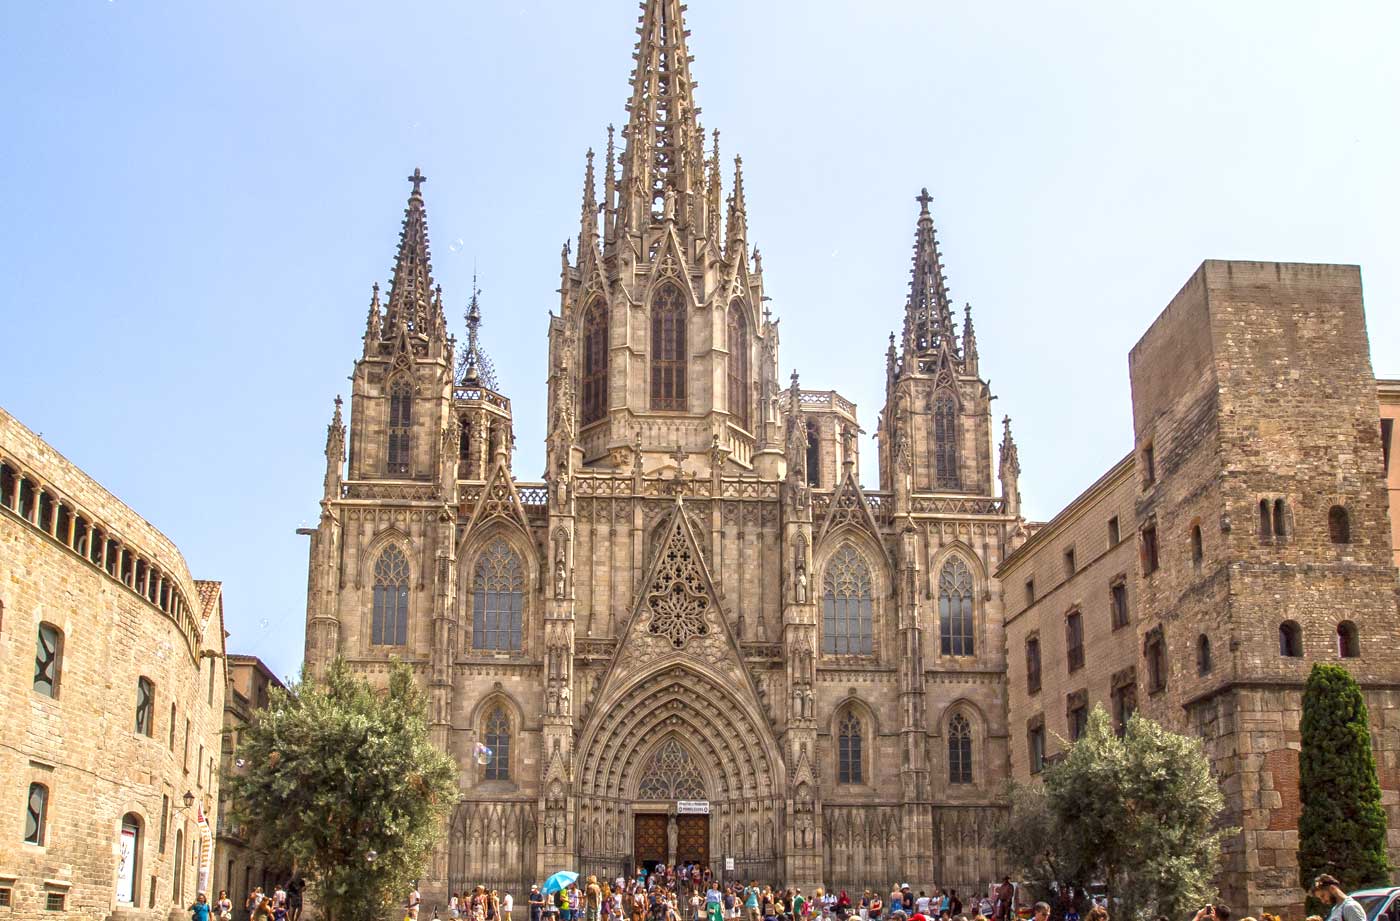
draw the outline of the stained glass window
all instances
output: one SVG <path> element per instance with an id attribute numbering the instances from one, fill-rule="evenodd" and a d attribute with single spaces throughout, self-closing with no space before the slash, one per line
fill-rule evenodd
<path id="1" fill-rule="evenodd" d="M 838 730 L 838 783 L 863 784 L 863 762 L 862 758 L 863 738 L 863 726 L 854 712 L 847 711 L 841 719 Z"/>
<path id="2" fill-rule="evenodd" d="M 970 723 L 963 715 L 958 714 L 949 722 L 948 749 L 949 781 L 952 784 L 972 784 L 972 740 Z"/>
<path id="3" fill-rule="evenodd" d="M 823 651 L 828 654 L 841 655 L 869 655 L 873 653 L 873 609 L 871 573 L 867 564 L 853 546 L 845 544 L 834 553 L 825 570 L 823 601 Z"/>
<path id="4" fill-rule="evenodd" d="M 473 604 L 474 612 L 473 647 L 477 649 L 519 651 L 522 647 L 522 624 L 524 589 L 523 567 L 519 557 L 502 538 L 496 538 L 485 548 L 475 567 Z"/>
<path id="5" fill-rule="evenodd" d="M 607 409 L 608 335 L 608 321 L 606 305 L 600 300 L 595 300 L 587 309 L 583 318 L 581 340 L 581 424 L 586 425 L 603 418 Z"/>
<path id="6" fill-rule="evenodd" d="M 750 428 L 750 343 L 747 323 L 742 302 L 736 301 L 729 307 L 728 326 L 728 377 L 729 411 L 734 422 L 746 430 Z"/>
<path id="7" fill-rule="evenodd" d="M 954 555 L 943 565 L 939 577 L 939 601 L 941 654 L 952 656 L 969 656 L 974 654 L 973 581 L 971 572 L 965 561 Z"/>
<path id="8" fill-rule="evenodd" d="M 687 406 L 686 373 L 686 315 L 684 299 L 677 285 L 666 283 L 659 288 L 652 301 L 651 312 L 652 335 L 651 340 L 651 405 L 654 410 L 685 410 Z"/>
<path id="9" fill-rule="evenodd" d="M 511 733 L 509 720 L 504 708 L 498 706 L 491 712 L 486 721 L 484 737 L 486 746 L 491 750 L 491 757 L 485 767 L 485 780 L 508 780 L 510 776 L 509 764 L 510 760 Z"/>
<path id="10" fill-rule="evenodd" d="M 372 643 L 376 645 L 404 645 L 407 641 L 407 624 L 409 601 L 409 566 L 406 558 L 399 546 L 391 544 L 382 551 L 374 567 L 372 631 Z"/>
<path id="11" fill-rule="evenodd" d="M 687 749 L 675 737 L 664 742 L 651 759 L 639 784 L 638 798 L 644 800 L 701 800 L 706 798 L 704 782 Z"/>

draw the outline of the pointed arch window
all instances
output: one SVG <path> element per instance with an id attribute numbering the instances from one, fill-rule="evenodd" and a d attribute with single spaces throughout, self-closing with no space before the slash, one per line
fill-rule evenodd
<path id="1" fill-rule="evenodd" d="M 410 469 L 410 442 L 412 411 L 412 384 L 407 378 L 402 376 L 395 379 L 391 385 L 390 392 L 387 457 L 388 474 L 407 475 Z"/>
<path id="2" fill-rule="evenodd" d="M 485 766 L 485 780 L 510 780 L 510 752 L 512 739 L 509 718 L 503 706 L 496 706 L 487 717 L 484 729 L 484 743 L 491 752 L 490 757 Z"/>
<path id="3" fill-rule="evenodd" d="M 638 800 L 701 800 L 706 798 L 705 784 L 688 751 L 677 738 L 672 738 L 663 743 L 652 757 L 639 783 Z"/>
<path id="4" fill-rule="evenodd" d="M 812 487 L 817 488 L 821 487 L 820 446 L 820 441 L 818 429 L 815 420 L 808 419 L 806 425 L 807 430 L 806 451 L 806 468 L 807 484 Z"/>
<path id="5" fill-rule="evenodd" d="M 656 291 L 651 306 L 651 409 L 656 410 L 684 411 L 687 407 L 686 372 L 686 316 L 684 299 L 678 286 L 667 282 Z"/>
<path id="6" fill-rule="evenodd" d="M 949 784 L 969 784 L 973 783 L 972 740 L 971 726 L 965 716 L 958 714 L 949 722 L 948 748 Z"/>
<path id="7" fill-rule="evenodd" d="M 973 578 L 970 569 L 962 558 L 953 555 L 941 568 L 939 578 L 940 639 L 941 654 L 947 656 L 974 656 Z"/>
<path id="8" fill-rule="evenodd" d="M 958 456 L 957 447 L 957 405 L 951 394 L 945 391 L 938 394 L 934 402 L 933 425 L 935 484 L 938 488 L 951 489 L 959 488 Z"/>
<path id="9" fill-rule="evenodd" d="M 524 572 L 520 558 L 502 538 L 495 538 L 484 550 L 475 566 L 473 602 L 473 647 L 480 650 L 520 651 L 522 647 Z"/>
<path id="10" fill-rule="evenodd" d="M 851 544 L 843 544 L 833 555 L 826 567 L 823 586 L 823 652 L 834 655 L 873 655 L 873 598 L 870 567 Z"/>
<path id="11" fill-rule="evenodd" d="M 729 409 L 732 420 L 747 431 L 751 427 L 750 408 L 751 399 L 750 378 L 750 341 L 747 322 L 744 312 L 744 304 L 740 301 L 736 301 L 730 305 L 728 313 L 728 387 Z"/>
<path id="12" fill-rule="evenodd" d="M 602 299 L 594 299 L 584 313 L 580 338 L 581 350 L 581 373 L 580 386 L 581 398 L 580 425 L 588 425 L 603 418 L 607 410 L 608 344 L 609 337 L 607 308 Z"/>
<path id="13" fill-rule="evenodd" d="M 863 757 L 863 727 L 861 721 L 854 711 L 848 709 L 842 716 L 838 725 L 837 768 L 837 783 L 848 784 L 864 784 Z"/>
<path id="14" fill-rule="evenodd" d="M 374 567 L 372 626 L 372 645 L 405 645 L 407 640 L 407 626 L 409 599 L 409 567 L 407 559 L 398 545 L 389 544 L 381 553 Z"/>

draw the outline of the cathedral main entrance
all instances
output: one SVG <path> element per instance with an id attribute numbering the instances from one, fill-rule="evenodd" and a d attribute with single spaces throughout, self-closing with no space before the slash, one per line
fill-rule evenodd
<path id="1" fill-rule="evenodd" d="M 710 857 L 710 817 L 706 815 L 670 815 L 663 813 L 639 813 L 634 816 L 634 845 L 633 864 L 650 872 L 660 865 L 697 863 L 707 867 Z"/>

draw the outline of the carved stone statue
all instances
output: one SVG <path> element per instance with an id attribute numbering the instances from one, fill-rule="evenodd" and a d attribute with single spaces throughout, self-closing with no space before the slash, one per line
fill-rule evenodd
<path id="1" fill-rule="evenodd" d="M 663 220 L 672 222 L 675 218 L 676 194 L 673 187 L 668 186 L 664 192 L 663 201 Z"/>
<path id="2" fill-rule="evenodd" d="M 560 686 L 558 693 L 558 714 L 562 716 L 567 716 L 571 715 L 571 690 L 568 684 L 565 683 Z"/>
<path id="3" fill-rule="evenodd" d="M 555 560 L 554 573 L 554 591 L 556 599 L 563 599 L 567 597 L 567 570 L 564 550 L 561 546 Z"/>
<path id="4" fill-rule="evenodd" d="M 808 599 L 808 578 L 805 563 L 799 558 L 796 563 L 795 579 L 796 601 L 800 604 L 806 604 Z"/>
<path id="5" fill-rule="evenodd" d="M 667 864 L 672 866 L 676 863 L 678 840 L 678 824 L 675 815 L 668 816 L 667 833 Z"/>

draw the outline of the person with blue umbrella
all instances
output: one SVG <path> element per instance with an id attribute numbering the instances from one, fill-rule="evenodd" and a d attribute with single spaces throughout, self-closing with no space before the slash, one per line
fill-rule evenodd
<path id="1" fill-rule="evenodd" d="M 567 871 L 559 871 L 550 876 L 545 882 L 544 887 L 544 893 L 550 894 L 562 891 L 577 880 L 578 876 L 577 872 Z"/>

